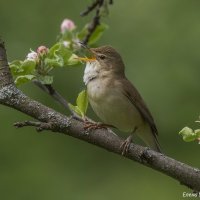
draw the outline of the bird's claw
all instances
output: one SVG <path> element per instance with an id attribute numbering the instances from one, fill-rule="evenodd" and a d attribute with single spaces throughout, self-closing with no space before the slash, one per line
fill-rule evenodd
<path id="1" fill-rule="evenodd" d="M 104 124 L 99 122 L 95 122 L 85 121 L 84 124 L 84 129 L 86 130 L 90 130 L 103 129 L 107 129 L 108 127 Z"/>
<path id="2" fill-rule="evenodd" d="M 124 140 L 120 146 L 121 151 L 122 149 L 122 154 L 123 156 L 128 153 L 129 148 L 132 141 L 132 135 L 130 135 L 125 141 Z"/>
<path id="3" fill-rule="evenodd" d="M 114 126 L 109 124 L 98 122 L 94 122 L 86 120 L 84 122 L 84 129 L 87 130 L 103 129 L 116 128 Z"/>

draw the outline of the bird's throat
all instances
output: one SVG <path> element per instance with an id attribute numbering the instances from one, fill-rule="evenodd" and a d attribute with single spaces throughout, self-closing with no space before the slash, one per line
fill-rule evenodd
<path id="1" fill-rule="evenodd" d="M 99 76 L 100 71 L 101 67 L 100 69 L 100 63 L 99 65 L 98 61 L 95 61 L 91 62 L 87 62 L 86 65 L 84 73 L 83 80 L 86 86 L 90 81 L 91 81 L 95 79 Z"/>

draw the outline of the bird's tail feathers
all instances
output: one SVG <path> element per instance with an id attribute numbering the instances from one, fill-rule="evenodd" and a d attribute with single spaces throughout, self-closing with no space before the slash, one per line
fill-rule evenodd
<path id="1" fill-rule="evenodd" d="M 136 133 L 142 140 L 147 145 L 152 149 L 156 151 L 161 153 L 162 152 L 161 149 L 160 145 L 158 141 L 157 136 L 156 134 L 152 133 L 152 131 L 148 125 L 144 126 L 144 127 L 137 130 Z"/>

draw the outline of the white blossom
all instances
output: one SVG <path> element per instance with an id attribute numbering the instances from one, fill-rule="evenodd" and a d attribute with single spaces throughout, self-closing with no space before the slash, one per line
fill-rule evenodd
<path id="1" fill-rule="evenodd" d="M 27 54 L 26 59 L 26 60 L 35 61 L 37 60 L 38 56 L 38 54 L 34 51 L 31 50 L 31 52 Z"/>
<path id="2" fill-rule="evenodd" d="M 70 46 L 70 42 L 68 41 L 63 41 L 63 45 L 66 47 L 69 47 Z"/>

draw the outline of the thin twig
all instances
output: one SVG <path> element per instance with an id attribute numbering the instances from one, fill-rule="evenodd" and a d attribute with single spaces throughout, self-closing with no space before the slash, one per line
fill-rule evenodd
<path id="1" fill-rule="evenodd" d="M 44 130 L 52 130 L 53 126 L 53 123 L 49 122 L 51 123 L 40 122 L 36 121 L 24 121 L 22 122 L 17 122 L 13 124 L 15 127 L 20 128 L 27 126 L 32 126 L 37 128 L 35 129 L 39 132 L 43 131 Z"/>
<path id="2" fill-rule="evenodd" d="M 96 12 L 95 15 L 90 23 L 89 22 L 88 28 L 88 32 L 84 39 L 83 38 L 82 43 L 86 45 L 88 43 L 91 36 L 93 34 L 97 27 L 100 23 L 100 18 L 101 18 L 100 14 L 100 10 L 103 5 L 105 0 L 97 0 L 89 6 L 88 7 L 86 10 L 81 13 L 81 16 L 85 16 L 89 14 L 91 12 L 96 8 Z M 109 2 L 109 4 L 113 4 L 113 1 L 111 0 Z"/>
<path id="3" fill-rule="evenodd" d="M 89 14 L 90 12 L 94 10 L 99 3 L 99 0 L 94 1 L 91 5 L 90 5 L 85 9 L 87 10 L 85 10 L 79 14 L 81 15 L 79 16 L 85 16 Z"/>
<path id="4" fill-rule="evenodd" d="M 82 41 L 82 43 L 86 45 L 88 43 L 91 36 L 95 30 L 98 25 L 100 24 L 99 19 L 100 21 L 100 18 L 98 14 L 99 13 L 99 9 L 95 12 L 97 13 L 94 17 L 92 22 L 88 25 L 88 33 Z"/>
<path id="5" fill-rule="evenodd" d="M 62 96 L 54 89 L 52 85 L 43 84 L 39 81 L 38 80 L 34 80 L 33 83 L 41 89 L 47 93 L 51 96 L 62 105 L 67 109 L 70 110 L 71 113 L 74 114 L 73 110 L 70 108 L 68 103 L 66 99 Z"/>
<path id="6" fill-rule="evenodd" d="M 40 82 L 36 80 L 34 80 L 33 83 L 45 92 L 47 93 L 58 102 L 65 108 L 69 110 L 73 116 L 77 117 L 75 118 L 80 118 L 70 107 L 68 101 L 54 89 L 52 85 L 43 84 Z"/>
<path id="7" fill-rule="evenodd" d="M 32 126 L 39 127 L 40 126 L 42 122 L 32 121 L 24 121 L 22 122 L 15 122 L 13 125 L 17 128 L 19 128 L 27 126 Z"/>

